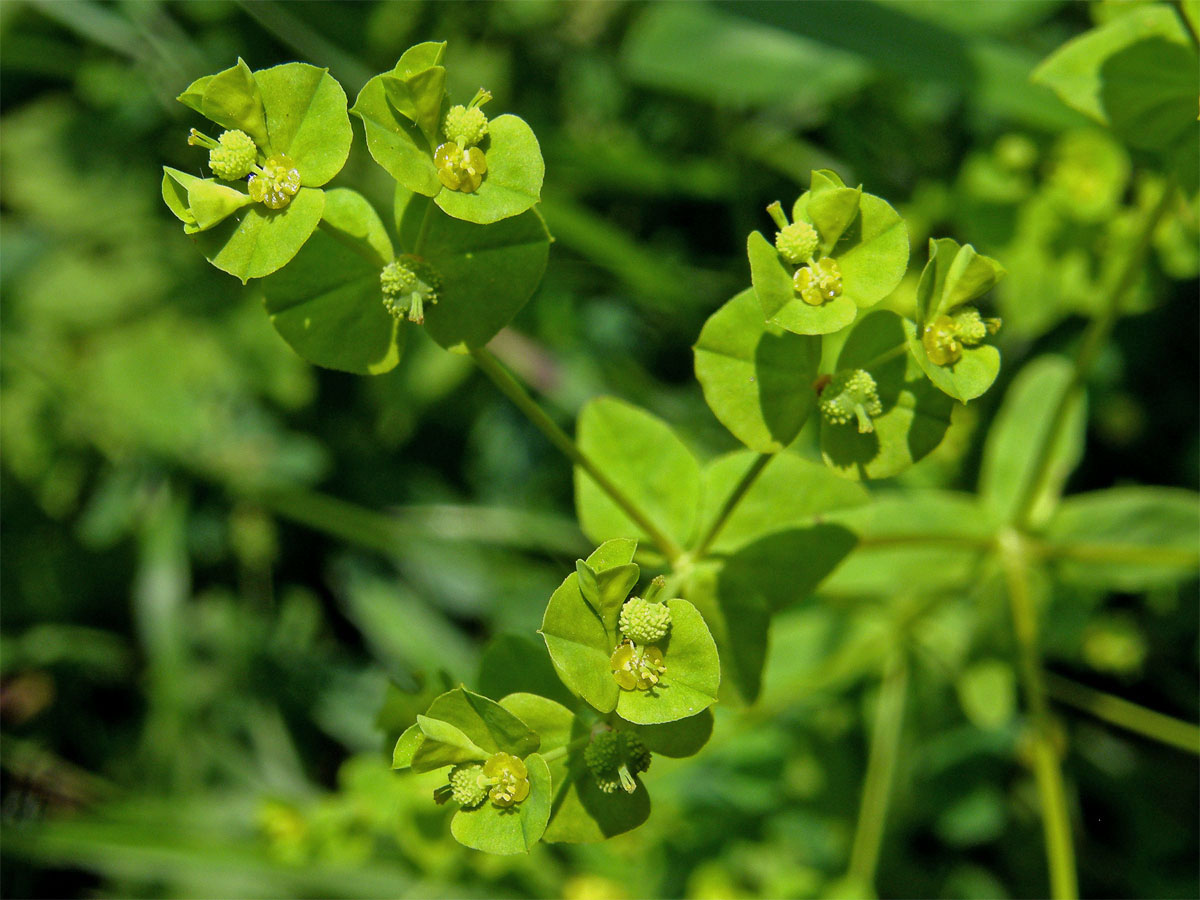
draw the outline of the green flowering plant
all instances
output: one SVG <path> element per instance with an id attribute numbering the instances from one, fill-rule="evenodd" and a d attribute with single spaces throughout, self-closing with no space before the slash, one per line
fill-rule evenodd
<path id="1" fill-rule="evenodd" d="M 712 414 L 747 448 L 708 459 L 696 454 L 673 425 L 623 400 L 601 395 L 584 404 L 571 437 L 485 348 L 538 289 L 551 240 L 538 210 L 544 167 L 536 137 L 519 117 L 484 113 L 492 96 L 483 88 L 465 105 L 449 102 L 444 42 L 415 45 L 362 89 L 352 110 L 363 122 L 370 156 L 395 180 L 391 216 L 383 217 L 364 196 L 348 188 L 321 189 L 345 162 L 350 133 L 344 96 L 324 71 L 293 64 L 253 74 L 244 64 L 194 83 L 180 99 L 225 129 L 216 139 L 195 133 L 191 143 L 208 149 L 212 179 L 168 169 L 163 198 L 216 265 L 258 285 L 270 321 L 297 353 L 315 364 L 365 375 L 395 367 L 410 329 L 422 327 L 441 348 L 467 355 L 574 465 L 574 501 L 581 530 L 597 549 L 576 563 L 547 601 L 537 641 L 497 639 L 484 654 L 477 693 L 462 686 L 445 691 L 404 722 L 392 756 L 394 769 L 444 775 L 429 802 L 451 808 L 450 833 L 466 847 L 503 855 L 529 852 L 537 842 L 597 842 L 637 827 L 649 818 L 654 756 L 685 757 L 699 753 L 712 733 L 717 704 L 755 701 L 762 691 L 772 619 L 830 583 L 854 597 L 890 594 L 906 560 L 888 542 L 933 543 L 966 527 L 970 549 L 939 547 L 912 577 L 915 593 L 961 591 L 985 554 L 1009 577 L 1025 669 L 1038 671 L 1027 572 L 1036 563 L 1080 584 L 1095 575 L 1095 547 L 1108 548 L 1153 504 L 1171 508 L 1172 533 L 1141 540 L 1170 547 L 1147 562 L 1106 561 L 1108 575 L 1133 589 L 1170 581 L 1194 570 L 1193 498 L 1104 493 L 1060 502 L 1061 482 L 1079 457 L 1085 363 L 1042 356 L 1017 376 L 984 454 L 979 504 L 936 490 L 919 499 L 872 496 L 860 482 L 899 476 L 943 443 L 956 406 L 984 395 L 998 376 L 997 322 L 979 306 L 1005 272 L 998 262 L 950 238 L 933 239 L 922 274 L 908 279 L 909 228 L 888 202 L 819 169 L 787 215 L 778 201 L 767 208 L 776 234 L 748 236 L 749 285 L 710 314 L 693 347 L 695 374 Z M 904 702 L 905 624 L 884 666 L 879 721 L 893 724 Z M 1105 122 L 1148 121 L 1167 145 L 1184 130 L 1119 92 L 1103 95 Z M 968 717 L 985 717 L 980 699 L 1004 679 L 984 660 L 958 686 Z M 1022 192 L 1037 149 L 1009 141 L 1003 190 Z M 1089 83 L 1094 66 L 1068 61 L 1043 69 L 1060 93 Z M 1041 780 L 1058 769 L 1045 721 L 1034 736 Z M 1096 658 L 1133 658 L 1136 647 L 1116 648 L 1111 629 L 1091 641 Z M 1127 185 L 1120 156 L 1110 154 L 1121 190 L 1098 186 L 1086 220 Z M 1060 204 L 1091 171 L 1083 166 L 1057 174 Z M 1118 278 L 1105 316 L 1115 316 L 1127 278 Z M 1124 54 L 1129 41 L 1108 33 L 1104 47 Z M 811 460 L 792 449 L 807 430 Z M 1159 219 L 1149 216 L 1141 231 L 1147 243 Z M 1155 215 L 1161 217 L 1171 193 L 1164 186 Z M 913 523 L 897 537 L 893 520 Z"/>
<path id="2" fill-rule="evenodd" d="M 779 202 L 767 208 L 779 231 L 771 242 L 759 232 L 750 233 L 747 243 L 753 285 L 767 322 L 795 334 L 816 335 L 839 331 L 853 322 L 859 309 L 872 307 L 895 289 L 906 270 L 909 250 L 907 231 L 902 218 L 883 199 L 863 192 L 861 187 L 849 188 L 833 171 L 813 171 L 810 189 L 795 200 L 789 223 Z"/>
<path id="3" fill-rule="evenodd" d="M 363 87 L 351 111 L 363 121 L 371 155 L 398 183 L 415 194 L 432 198 L 439 208 L 451 217 L 478 224 L 490 224 L 525 212 L 539 202 L 544 170 L 540 148 L 532 129 L 520 118 L 509 113 L 489 119 L 481 108 L 492 96 L 482 87 L 467 105 L 451 105 L 445 89 L 444 43 L 426 42 L 406 50 L 391 72 L 375 76 Z"/>
<path id="4" fill-rule="evenodd" d="M 292 260 L 316 230 L 324 211 L 325 195 L 321 188 L 339 172 L 347 159 L 352 139 L 344 91 L 327 70 L 300 63 L 289 63 L 253 73 L 241 58 L 231 69 L 196 80 L 177 99 L 225 130 L 216 140 L 192 128 L 188 143 L 208 149 L 213 178 L 202 178 L 165 166 L 162 191 L 164 201 L 214 266 L 245 281 L 270 275 Z"/>

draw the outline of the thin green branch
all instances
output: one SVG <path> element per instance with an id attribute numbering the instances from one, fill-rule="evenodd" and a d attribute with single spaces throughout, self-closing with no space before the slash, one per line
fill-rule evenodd
<path id="1" fill-rule="evenodd" d="M 609 497 L 657 546 L 672 566 L 682 554 L 682 548 L 647 517 L 645 513 L 597 466 L 582 451 L 575 443 L 530 396 L 523 386 L 510 374 L 487 349 L 478 348 L 470 351 L 472 358 L 503 394 L 510 399 L 556 448 L 587 473 L 592 479 Z"/>
<path id="2" fill-rule="evenodd" d="M 1014 631 L 1017 642 L 1018 669 L 1029 712 L 1035 775 L 1042 811 L 1043 832 L 1051 884 L 1051 896 L 1057 900 L 1072 900 L 1078 896 L 1075 860 L 1066 795 L 1046 694 L 1038 637 L 1037 613 L 1029 581 L 1027 550 L 1020 535 L 1013 530 L 1001 535 L 999 546 L 1011 607 Z"/>
<path id="3" fill-rule="evenodd" d="M 1052 698 L 1096 717 L 1101 720 L 1167 745 L 1195 754 L 1200 756 L 1200 726 L 1148 709 L 1142 706 L 1051 673 L 1045 673 L 1047 693 Z"/>
<path id="4" fill-rule="evenodd" d="M 759 454 L 744 474 L 727 498 L 706 532 L 697 545 L 693 555 L 697 559 L 702 559 L 732 514 L 769 462 L 774 458 L 775 454 Z"/>
<path id="5" fill-rule="evenodd" d="M 1100 311 L 1087 328 L 1076 355 L 1072 377 L 1054 409 L 1051 424 L 1039 446 L 1032 470 L 1033 476 L 1026 481 L 1012 524 L 1021 530 L 1026 527 L 1050 472 L 1053 450 L 1059 441 L 1068 419 L 1067 412 L 1110 333 L 1119 315 L 1121 303 L 1133 285 L 1142 267 L 1156 228 L 1168 209 L 1175 193 L 1175 180 L 1172 176 L 1167 182 L 1157 204 L 1147 215 L 1123 265 L 1100 302 Z"/>
<path id="6" fill-rule="evenodd" d="M 876 706 L 868 764 L 847 876 L 860 888 L 873 892 L 876 871 L 885 829 L 902 729 L 908 682 L 908 665 L 903 649 L 895 649 L 888 656 Z"/>
<path id="7" fill-rule="evenodd" d="M 544 761 L 549 763 L 568 755 L 573 751 L 585 748 L 591 739 L 590 733 L 578 738 L 563 746 L 548 751 L 541 755 Z"/>

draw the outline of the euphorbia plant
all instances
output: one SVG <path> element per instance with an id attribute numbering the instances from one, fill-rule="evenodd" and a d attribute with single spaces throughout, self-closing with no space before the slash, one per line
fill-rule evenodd
<path id="1" fill-rule="evenodd" d="M 286 138 L 278 111 L 294 100 L 269 73 L 251 73 L 244 64 L 193 85 L 181 99 L 227 130 L 192 142 L 208 148 L 215 179 L 190 180 L 169 169 L 163 195 L 189 233 L 221 235 L 245 262 L 234 274 L 257 279 L 274 326 L 297 352 L 315 364 L 368 375 L 389 370 L 399 361 L 408 329 L 423 327 L 440 347 L 469 356 L 574 465 L 578 523 L 596 549 L 575 565 L 548 599 L 539 632 L 564 693 L 534 677 L 531 657 L 504 662 L 512 689 L 489 698 L 460 686 L 441 695 L 404 732 L 394 749 L 394 768 L 445 773 L 431 800 L 455 807 L 450 831 L 463 844 L 493 853 L 521 853 L 541 841 L 592 842 L 635 828 L 649 817 L 654 755 L 693 756 L 708 741 L 717 702 L 754 702 L 761 689 L 772 615 L 805 599 L 833 572 L 849 578 L 891 534 L 872 514 L 902 501 L 875 499 L 858 483 L 902 474 L 942 444 L 957 406 L 978 399 L 996 380 L 1000 361 L 989 291 L 1005 273 L 999 262 L 949 238 L 931 240 L 925 267 L 909 280 L 909 233 L 903 218 L 885 201 L 823 169 L 812 173 L 809 188 L 790 204 L 772 203 L 747 241 L 749 285 L 710 314 L 694 345 L 695 373 L 708 407 L 745 449 L 703 462 L 668 423 L 620 399 L 596 397 L 582 409 L 574 438 L 563 431 L 486 348 L 536 290 L 545 268 L 550 238 L 537 208 L 544 169 L 537 140 L 522 119 L 483 111 L 504 103 L 483 90 L 455 102 L 446 94 L 445 44 L 425 42 L 406 51 L 392 69 L 369 80 L 354 104 L 372 157 L 396 181 L 390 217 L 349 188 L 320 189 L 344 162 L 345 98 L 302 66 L 288 78 L 320 88 L 322 119 Z M 935 492 L 912 520 L 920 538 L 934 521 L 979 528 L 978 545 L 1010 579 L 1022 667 L 1036 720 L 1039 784 L 1051 795 L 1055 770 L 1030 623 L 1029 571 L 1047 559 L 1069 560 L 1087 535 L 1110 533 L 1058 496 L 1069 463 L 1086 355 L 1073 367 L 1058 359 L 1031 366 L 1009 396 L 1031 428 L 1000 428 L 986 452 L 982 511 Z M 886 747 L 904 706 L 903 649 L 887 654 L 877 745 Z M 229 271 L 227 248 L 201 243 L 214 264 Z M 1026 414 L 1030 394 L 1054 401 L 1048 414 Z M 791 449 L 807 429 L 820 456 Z M 303 201 L 317 210 L 311 227 L 297 214 Z M 1127 284 L 1116 281 L 1108 323 Z M 1138 504 L 1120 497 L 1114 519 Z"/>

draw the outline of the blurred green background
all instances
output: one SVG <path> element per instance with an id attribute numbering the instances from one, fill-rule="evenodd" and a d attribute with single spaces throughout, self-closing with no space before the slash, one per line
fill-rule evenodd
<path id="1" fill-rule="evenodd" d="M 195 78 L 244 58 L 254 70 L 296 59 L 328 67 L 350 96 L 414 42 L 447 39 L 451 98 L 467 99 L 481 83 L 539 134 L 548 169 L 542 210 L 556 240 L 544 286 L 492 349 L 539 390 L 566 426 L 584 401 L 603 391 L 635 401 L 671 421 L 706 456 L 734 449 L 693 381 L 690 346 L 708 314 L 749 281 L 743 242 L 775 198 L 789 203 L 819 166 L 892 201 L 909 221 L 917 272 L 930 234 L 949 234 L 1002 261 L 1011 273 L 996 293 L 1005 368 L 995 389 L 960 415 L 944 446 L 886 490 L 928 486 L 972 490 L 988 425 L 1022 359 L 1072 345 L 1113 252 L 1162 179 L 1027 77 L 1039 59 L 1113 10 L 1077 2 L 646 3 L 18 2 L 0 3 L 0 259 L 2 563 L 0 874 L 4 896 L 814 897 L 837 893 L 855 826 L 878 676 L 878 630 L 907 600 L 890 587 L 837 578 L 777 623 L 762 699 L 753 709 L 720 708 L 713 742 L 695 759 L 657 761 L 647 779 L 656 807 L 647 825 L 598 847 L 539 846 L 530 858 L 486 858 L 453 843 L 427 777 L 390 773 L 390 744 L 430 694 L 451 683 L 478 684 L 482 648 L 497 634 L 531 638 L 548 595 L 587 547 L 573 520 L 570 467 L 469 365 L 418 336 L 395 372 L 366 379 L 309 368 L 275 335 L 254 293 L 208 266 L 160 201 L 161 165 L 196 170 L 198 154 L 184 142 L 195 117 L 173 97 Z M 1006 614 L 993 577 L 981 572 L 946 593 L 914 631 L 917 661 L 877 886 L 881 896 L 1042 897 L 1047 889 L 1036 792 L 1022 752 Z M 1197 487 L 1197 208 L 1180 203 L 1156 234 L 1153 258 L 1090 383 L 1087 451 L 1069 491 L 1129 483 Z M 1106 896 L 1197 896 L 1197 759 L 1060 706 L 1082 893 Z M 1196 721 L 1199 639 L 1196 583 L 1137 596 L 1078 588 L 1056 591 L 1044 638 L 1050 671 L 1189 721 Z M 339 179 L 388 211 L 391 181 L 367 156 L 356 119 L 356 147 Z M 908 282 L 891 305 L 912 303 Z"/>

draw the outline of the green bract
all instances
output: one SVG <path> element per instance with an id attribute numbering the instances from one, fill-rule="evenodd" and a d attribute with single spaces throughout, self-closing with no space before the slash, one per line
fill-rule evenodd
<path id="1" fill-rule="evenodd" d="M 541 739 L 523 721 L 494 701 L 459 687 L 440 696 L 399 739 L 393 757 L 393 767 L 426 772 L 449 766 L 456 767 L 447 774 L 447 788 L 436 795 L 440 802 L 457 797 L 456 802 L 468 801 L 456 813 L 450 827 L 454 837 L 466 846 L 500 855 L 526 852 L 541 838 L 549 818 L 551 799 L 551 780 L 547 764 L 537 752 Z M 463 771 L 475 773 L 477 787 L 488 789 L 486 801 L 461 781 Z"/>
<path id="2" fill-rule="evenodd" d="M 984 320 L 974 307 L 965 306 L 990 290 L 1006 272 L 995 260 L 977 253 L 971 245 L 961 246 L 951 239 L 930 240 L 930 260 L 923 271 L 917 291 L 917 322 L 905 322 L 911 352 L 927 376 L 940 390 L 964 403 L 981 395 L 990 387 L 999 372 L 1000 360 L 999 350 L 982 341 L 999 327 L 999 320 Z"/>
<path id="3" fill-rule="evenodd" d="M 636 544 L 625 539 L 605 542 L 564 581 L 549 600 L 541 630 L 557 672 L 570 689 L 602 713 L 614 711 L 628 721 L 639 724 L 665 723 L 693 716 L 715 702 L 720 681 L 720 670 L 716 647 L 702 617 L 692 604 L 683 599 L 669 599 L 670 631 L 657 647 L 656 661 L 662 668 L 651 685 L 623 687 L 614 674 L 614 652 L 623 647 L 619 634 L 619 618 L 624 599 L 638 578 L 638 567 L 631 562 Z"/>
<path id="4" fill-rule="evenodd" d="M 215 266 L 241 279 L 260 278 L 279 270 L 296 255 L 320 223 L 326 197 L 319 189 L 340 171 L 348 155 L 352 136 L 343 89 L 326 71 L 303 63 L 289 63 L 253 73 L 240 58 L 237 65 L 223 72 L 197 80 L 177 99 L 227 130 L 219 142 L 193 131 L 193 143 L 209 146 L 212 165 L 220 178 L 239 179 L 250 173 L 249 184 L 222 184 L 213 179 L 201 179 L 165 166 L 162 189 L 164 200 Z M 253 142 L 255 153 L 245 144 L 245 136 Z M 245 169 L 248 158 L 254 169 Z"/>
<path id="5" fill-rule="evenodd" d="M 526 212 L 539 201 L 545 166 L 536 137 L 524 120 L 509 114 L 481 121 L 478 107 L 489 95 L 481 91 L 469 107 L 449 107 L 445 89 L 446 72 L 441 63 L 446 43 L 426 42 L 407 49 L 391 72 L 375 76 L 364 86 L 351 110 L 363 120 L 370 154 L 406 190 L 431 198 L 450 217 L 478 224 L 489 224 Z"/>
<path id="6" fill-rule="evenodd" d="M 908 234 L 903 221 L 887 202 L 858 188 L 848 188 L 832 171 L 813 171 L 810 190 L 797 199 L 792 211 L 793 222 L 789 225 L 776 203 L 770 208 L 780 230 L 779 242 L 769 241 L 759 231 L 750 234 L 747 245 L 753 285 L 767 323 L 791 332 L 806 335 L 833 333 L 852 323 L 859 309 L 875 305 L 895 289 L 904 274 L 908 259 Z M 809 244 L 794 227 L 801 222 L 814 227 L 820 239 L 808 261 L 793 262 Z"/>

